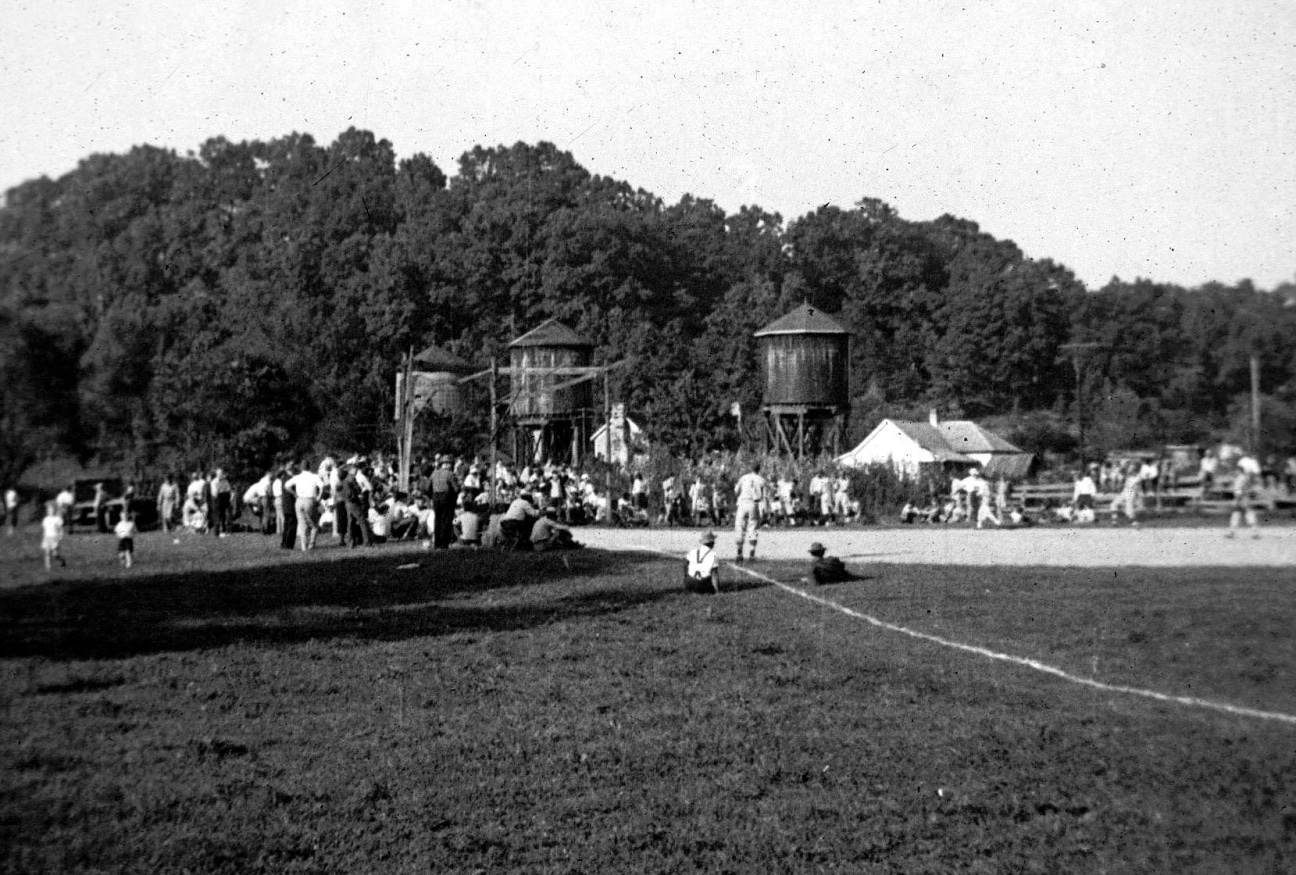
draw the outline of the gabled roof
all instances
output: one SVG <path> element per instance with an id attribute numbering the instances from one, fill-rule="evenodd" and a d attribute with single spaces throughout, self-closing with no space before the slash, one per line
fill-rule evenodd
<path id="1" fill-rule="evenodd" d="M 971 462 L 972 460 L 955 449 L 949 444 L 939 428 L 924 422 L 891 420 L 893 424 L 920 447 L 932 453 L 936 462 Z"/>
<path id="2" fill-rule="evenodd" d="M 593 344 L 559 321 L 555 318 L 551 318 L 536 328 L 516 339 L 509 344 L 509 348 L 524 347 L 575 347 L 592 348 Z"/>
<path id="3" fill-rule="evenodd" d="M 470 371 L 472 367 L 468 362 L 436 345 L 431 345 L 415 356 L 414 361 L 417 365 L 426 366 L 429 370 L 443 372 Z"/>
<path id="4" fill-rule="evenodd" d="M 962 453 L 1020 453 L 1024 451 L 995 434 L 970 421 L 953 420 L 939 423 L 933 427 L 929 422 L 923 425 L 938 432 L 945 443 L 951 450 Z"/>
<path id="5" fill-rule="evenodd" d="M 849 334 L 842 326 L 818 309 L 807 303 L 783 316 L 756 332 L 755 337 L 782 334 Z"/>
<path id="6" fill-rule="evenodd" d="M 893 424 L 917 444 L 934 455 L 937 461 L 969 461 L 967 454 L 1001 453 L 1022 454 L 1026 452 L 972 421 L 960 420 L 944 421 L 933 425 L 929 422 L 892 420 Z"/>

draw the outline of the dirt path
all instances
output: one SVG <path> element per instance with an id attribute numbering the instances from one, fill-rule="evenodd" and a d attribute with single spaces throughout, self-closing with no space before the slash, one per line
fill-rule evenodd
<path id="1" fill-rule="evenodd" d="M 1151 527 L 1137 529 L 1104 527 L 1074 528 L 1051 527 L 1020 530 L 982 530 L 922 526 L 911 528 L 821 528 L 761 530 L 757 557 L 769 559 L 805 559 L 810 542 L 823 541 L 831 554 L 847 559 L 916 564 L 1091 566 L 1136 566 L 1181 567 L 1190 566 L 1271 567 L 1296 566 L 1296 526 L 1262 528 L 1260 538 L 1253 539 L 1243 533 L 1236 539 L 1226 538 L 1224 527 L 1167 528 Z M 580 529 L 576 536 L 589 546 L 607 550 L 650 549 L 681 555 L 697 543 L 701 529 Z M 734 536 L 731 529 L 716 530 L 718 551 L 726 560 L 734 555 Z"/>

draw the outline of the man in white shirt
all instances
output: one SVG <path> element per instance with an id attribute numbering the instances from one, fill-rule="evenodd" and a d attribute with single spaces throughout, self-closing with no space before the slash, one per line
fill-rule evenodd
<path id="1" fill-rule="evenodd" d="M 1073 519 L 1078 522 L 1089 523 L 1095 522 L 1095 497 L 1097 493 L 1097 486 L 1092 476 L 1092 469 L 1078 471 L 1073 490 Z"/>
<path id="2" fill-rule="evenodd" d="M 270 496 L 272 475 L 268 470 L 262 477 L 251 485 L 242 496 L 242 504 L 260 517 L 262 533 L 269 534 L 271 517 L 269 512 L 271 495 Z"/>
<path id="3" fill-rule="evenodd" d="M 284 489 L 293 497 L 297 518 L 298 535 L 301 551 L 313 550 L 319 529 L 317 519 L 317 507 L 324 490 L 324 481 L 304 463 L 297 474 L 286 482 Z M 290 497 L 285 496 L 285 502 Z"/>
<path id="4" fill-rule="evenodd" d="M 766 479 L 760 475 L 760 463 L 756 462 L 752 465 L 752 470 L 740 477 L 735 487 L 736 503 L 737 507 L 735 517 L 735 534 L 737 542 L 737 561 L 740 565 L 744 560 L 743 545 L 745 540 L 750 546 L 750 558 L 754 560 L 757 543 L 757 535 L 760 518 L 759 504 L 763 499 L 768 485 Z"/>
<path id="5" fill-rule="evenodd" d="M 795 483 L 786 473 L 779 478 L 777 485 L 777 494 L 780 514 L 785 524 L 790 524 L 793 519 L 793 511 L 792 502 Z"/>
<path id="6" fill-rule="evenodd" d="M 5 489 L 4 498 L 5 522 L 7 535 L 11 536 L 14 535 L 17 526 L 18 510 L 20 502 L 19 495 L 14 488 Z"/>
<path id="7" fill-rule="evenodd" d="M 719 593 L 718 576 L 718 558 L 714 550 L 716 536 L 709 531 L 702 535 L 698 546 L 686 554 L 686 564 L 685 587 L 687 591 L 698 593 Z"/>

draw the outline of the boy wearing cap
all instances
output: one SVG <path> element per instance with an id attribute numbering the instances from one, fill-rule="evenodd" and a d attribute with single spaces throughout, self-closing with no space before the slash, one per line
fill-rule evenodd
<path id="1" fill-rule="evenodd" d="M 719 593 L 717 566 L 718 561 L 714 549 L 716 537 L 713 532 L 708 531 L 701 536 L 699 544 L 685 556 L 687 562 L 685 580 L 686 591 L 697 593 Z"/>
<path id="2" fill-rule="evenodd" d="M 845 567 L 843 562 L 839 558 L 826 556 L 826 548 L 821 542 L 813 542 L 809 549 L 812 560 L 810 581 L 817 585 L 854 581 L 862 579 L 849 572 Z"/>

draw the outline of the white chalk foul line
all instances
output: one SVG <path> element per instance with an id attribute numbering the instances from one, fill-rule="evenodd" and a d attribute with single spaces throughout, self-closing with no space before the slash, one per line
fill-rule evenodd
<path id="1" fill-rule="evenodd" d="M 1296 715 L 1249 708 L 1193 697 L 1173 695 L 1125 685 L 1104 683 L 1095 679 L 1074 675 L 1062 669 L 1028 658 L 993 651 L 986 648 L 955 641 L 903 627 L 854 610 L 833 601 L 796 588 L 744 567 L 726 563 L 729 567 L 812 602 L 883 629 L 958 650 L 1024 667 L 1060 678 L 1069 682 L 1107 692 L 1122 693 L 1174 704 L 1213 710 L 1234 715 L 1274 721 L 1296 725 Z M 651 552 L 665 552 L 645 547 Z"/>

